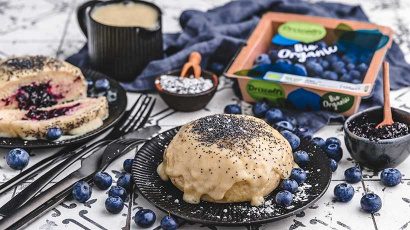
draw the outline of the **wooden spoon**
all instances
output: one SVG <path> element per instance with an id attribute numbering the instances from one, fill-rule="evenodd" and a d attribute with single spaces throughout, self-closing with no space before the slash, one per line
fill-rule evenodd
<path id="1" fill-rule="evenodd" d="M 390 101 L 390 91 L 389 72 L 389 63 L 385 61 L 384 63 L 383 61 L 383 82 L 384 102 L 384 110 L 383 108 L 384 114 L 384 118 L 382 122 L 376 126 L 376 128 L 380 128 L 387 125 L 392 125 L 394 122 L 392 118 L 392 115 Z"/>
<path id="2" fill-rule="evenodd" d="M 200 64 L 201 60 L 201 54 L 195 51 L 190 54 L 188 62 L 184 64 L 184 65 L 181 72 L 181 77 L 187 77 L 189 69 L 191 68 L 193 69 L 193 73 L 196 79 L 201 77 L 201 68 Z"/>

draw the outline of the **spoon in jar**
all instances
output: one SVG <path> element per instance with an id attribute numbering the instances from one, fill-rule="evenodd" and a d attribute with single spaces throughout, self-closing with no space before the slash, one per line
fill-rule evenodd
<path id="1" fill-rule="evenodd" d="M 383 61 L 383 82 L 384 102 L 384 107 L 383 111 L 384 113 L 384 117 L 383 121 L 376 126 L 376 128 L 380 128 L 387 125 L 392 125 L 394 122 L 392 118 L 392 115 L 390 101 L 390 91 L 389 72 L 389 63 L 385 61 L 384 63 Z"/>

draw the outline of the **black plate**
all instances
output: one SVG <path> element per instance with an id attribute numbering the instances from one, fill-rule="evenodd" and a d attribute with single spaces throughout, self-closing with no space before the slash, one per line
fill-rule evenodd
<path id="1" fill-rule="evenodd" d="M 178 127 L 158 135 L 143 145 L 136 155 L 133 163 L 132 174 L 138 190 L 142 195 L 146 199 L 162 211 L 191 222 L 201 223 L 207 225 L 218 225 L 233 226 L 259 224 L 276 221 L 296 214 L 311 206 L 326 192 L 331 180 L 331 173 L 327 156 L 319 147 L 315 146 L 308 141 L 303 140 L 299 149 L 304 150 L 311 154 L 309 164 L 303 168 L 309 172 L 306 184 L 312 187 L 303 189 L 302 192 L 298 192 L 296 196 L 299 200 L 294 199 L 293 206 L 286 208 L 276 205 L 274 200 L 278 189 L 274 191 L 265 198 L 265 205 L 260 207 L 253 207 L 247 202 L 223 204 L 206 202 L 202 200 L 200 204 L 191 204 L 184 202 L 182 198 L 183 193 L 179 190 L 170 182 L 166 182 L 162 181 L 156 171 L 157 167 L 162 161 L 164 150 L 180 128 Z"/>
<path id="2" fill-rule="evenodd" d="M 73 138 L 60 141 L 34 140 L 25 140 L 17 138 L 0 138 L 0 147 L 9 148 L 23 147 L 28 149 L 57 147 L 76 144 L 88 141 L 90 139 L 112 127 L 121 118 L 125 111 L 127 103 L 127 99 L 126 92 L 116 81 L 103 74 L 90 69 L 82 69 L 83 74 L 86 78 L 94 81 L 98 79 L 105 78 L 109 80 L 111 88 L 110 89 L 111 92 L 116 92 L 116 97 L 114 97 L 107 95 L 107 98 L 109 102 L 109 117 L 105 119 L 102 126 L 97 129 L 80 136 Z"/>

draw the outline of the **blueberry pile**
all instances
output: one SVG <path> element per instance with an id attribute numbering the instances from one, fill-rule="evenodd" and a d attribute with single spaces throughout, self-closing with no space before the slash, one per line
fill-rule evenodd
<path id="1" fill-rule="evenodd" d="M 371 54 L 367 53 L 358 54 L 349 51 L 344 53 L 342 52 L 333 53 L 329 55 L 321 57 L 309 57 L 303 62 L 299 62 L 296 56 L 291 59 L 282 59 L 278 57 L 278 51 L 284 48 L 294 51 L 293 46 L 273 46 L 269 52 L 261 54 L 255 59 L 254 63 L 256 66 L 263 65 L 274 65 L 275 71 L 285 73 L 316 78 L 353 83 L 357 84 L 361 83 L 368 69 L 368 66 L 371 60 Z M 314 44 L 321 48 L 325 48 L 328 46 L 323 42 L 319 42 Z"/>

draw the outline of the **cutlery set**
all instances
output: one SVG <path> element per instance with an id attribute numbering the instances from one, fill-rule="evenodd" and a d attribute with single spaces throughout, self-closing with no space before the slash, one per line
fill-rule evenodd
<path id="1" fill-rule="evenodd" d="M 143 128 L 147 122 L 157 99 L 145 95 L 141 95 L 129 110 L 124 115 L 109 133 L 109 134 L 93 143 L 66 147 L 54 154 L 42 160 L 0 186 L 0 195 L 27 179 L 36 177 L 42 171 L 48 170 L 37 178 L 27 187 L 11 199 L 0 208 L 0 229 L 18 229 L 25 226 L 63 201 L 71 195 L 72 187 L 77 181 L 83 180 L 92 184 L 92 179 L 95 174 L 100 171 L 104 171 L 114 160 L 128 152 L 154 135 L 159 129 L 155 126 Z M 47 189 L 43 190 L 52 180 L 65 171 L 76 162 L 81 162 L 81 167 L 68 175 L 63 179 Z"/>

